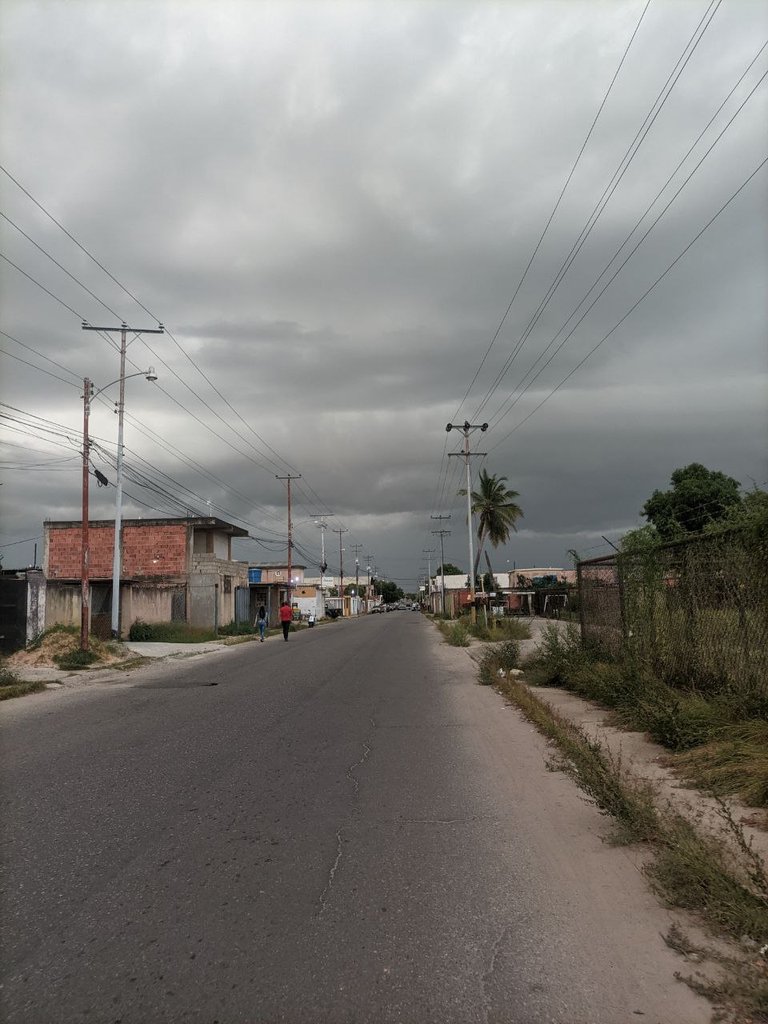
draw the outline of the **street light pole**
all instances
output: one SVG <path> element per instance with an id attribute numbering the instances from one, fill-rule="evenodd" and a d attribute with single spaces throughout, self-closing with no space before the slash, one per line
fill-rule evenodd
<path id="1" fill-rule="evenodd" d="M 124 425 L 125 371 L 127 343 L 127 334 L 130 329 L 136 336 L 143 333 L 151 333 L 160 334 L 164 333 L 164 327 L 160 323 L 156 329 L 144 328 L 130 328 L 124 321 L 119 328 L 111 327 L 94 327 L 83 321 L 82 330 L 96 331 L 104 333 L 113 333 L 119 330 L 121 335 L 120 358 L 120 392 L 116 411 L 118 415 L 118 434 L 116 476 L 116 504 L 114 534 L 111 609 L 111 634 L 113 639 L 120 639 L 120 597 L 122 538 L 122 506 L 124 445 L 123 441 Z"/>
<path id="2" fill-rule="evenodd" d="M 464 457 L 466 467 L 466 483 L 469 550 L 469 572 L 471 611 L 471 618 L 473 623 L 477 621 L 477 616 L 475 604 L 476 598 L 474 563 L 473 534 L 471 491 L 471 480 L 470 457 L 475 456 L 483 456 L 488 453 L 470 452 L 469 443 L 469 435 L 477 430 L 484 432 L 489 428 L 487 423 L 473 425 L 466 421 L 462 424 L 447 424 L 446 432 L 456 429 L 462 431 L 464 438 L 464 451 L 449 453 L 449 456 Z"/>
<path id="3" fill-rule="evenodd" d="M 93 400 L 107 388 L 119 381 L 112 381 L 94 393 L 92 381 L 84 377 L 83 454 L 82 477 L 81 565 L 81 637 L 80 644 L 81 650 L 88 650 L 90 629 L 89 536 L 89 458 L 90 446 L 89 427 L 90 407 Z M 152 366 L 147 370 L 118 379 L 123 386 L 125 380 L 137 376 L 145 376 L 150 382 L 157 379 Z M 119 564 L 118 566 L 118 592 L 119 590 Z M 115 548 L 117 548 L 117 533 L 115 539 Z M 113 597 L 114 595 L 114 576 L 113 578 Z"/>
<path id="4" fill-rule="evenodd" d="M 89 558 L 89 419 L 92 383 L 86 376 L 83 383 L 83 449 L 82 472 L 82 510 L 81 533 L 81 619 L 80 650 L 87 651 L 89 647 L 90 611 Z"/>

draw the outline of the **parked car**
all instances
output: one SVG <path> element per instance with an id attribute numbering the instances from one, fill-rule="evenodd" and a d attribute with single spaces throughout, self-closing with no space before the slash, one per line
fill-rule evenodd
<path id="1" fill-rule="evenodd" d="M 381 605 L 377 605 L 370 609 L 370 614 L 383 613 L 385 608 Z"/>

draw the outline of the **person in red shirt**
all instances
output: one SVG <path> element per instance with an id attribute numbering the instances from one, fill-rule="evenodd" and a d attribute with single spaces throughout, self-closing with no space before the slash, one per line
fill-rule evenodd
<path id="1" fill-rule="evenodd" d="M 285 600 L 280 607 L 279 612 L 279 618 L 282 625 L 284 639 L 287 643 L 288 639 L 289 630 L 292 619 L 292 609 L 290 604 Z"/>

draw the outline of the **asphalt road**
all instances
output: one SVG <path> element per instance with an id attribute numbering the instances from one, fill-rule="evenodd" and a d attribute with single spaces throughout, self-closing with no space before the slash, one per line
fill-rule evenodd
<path id="1" fill-rule="evenodd" d="M 414 612 L 341 622 L 183 662 L 153 667 L 120 682 L 8 701 L 0 712 L 3 847 L 1 1012 L 4 1024 L 200 1022 L 226 1024 L 395 1022 L 477 1024 L 702 1024 L 710 1018 L 706 1005 L 672 977 L 682 965 L 659 938 L 671 920 L 649 894 L 634 853 L 606 845 L 607 823 L 562 775 L 547 770 L 544 741 L 497 694 L 476 684 L 467 653 L 441 644 L 434 627 Z"/>

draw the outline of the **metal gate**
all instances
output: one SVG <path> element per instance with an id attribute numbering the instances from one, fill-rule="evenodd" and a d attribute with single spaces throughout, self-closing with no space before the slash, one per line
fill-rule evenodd
<path id="1" fill-rule="evenodd" d="M 251 619 L 250 612 L 250 587 L 235 587 L 235 623 L 249 623 Z"/>
<path id="2" fill-rule="evenodd" d="M 5 577 L 0 579 L 0 651 L 9 654 L 24 647 L 26 642 L 27 602 L 27 580 L 23 579 Z"/>

